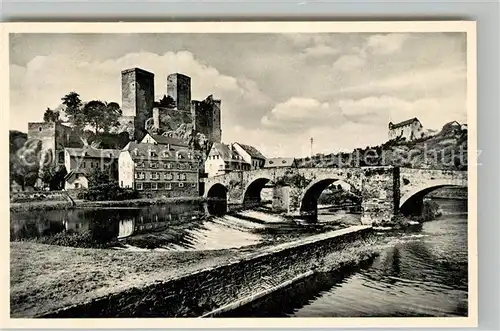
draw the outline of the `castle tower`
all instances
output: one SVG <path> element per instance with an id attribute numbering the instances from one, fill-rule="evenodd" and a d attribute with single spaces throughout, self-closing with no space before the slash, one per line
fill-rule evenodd
<path id="1" fill-rule="evenodd" d="M 191 78 L 185 75 L 179 73 L 176 73 L 168 75 L 167 80 L 167 91 L 168 95 L 172 97 L 176 101 L 177 109 L 182 110 L 190 110 L 191 98 Z"/>
<path id="2" fill-rule="evenodd" d="M 221 129 L 221 100 L 215 99 L 210 95 L 205 100 L 201 101 L 192 100 L 191 105 L 191 112 L 193 120 L 194 128 L 197 132 L 203 133 L 207 137 L 209 141 L 220 143 L 222 134 Z"/>
<path id="3" fill-rule="evenodd" d="M 142 139 L 145 133 L 145 123 L 152 115 L 152 111 L 154 99 L 154 74 L 145 70 L 138 68 L 130 68 L 122 71 L 122 110 L 123 120 L 133 123 L 134 129 L 134 138 L 137 140 Z"/>

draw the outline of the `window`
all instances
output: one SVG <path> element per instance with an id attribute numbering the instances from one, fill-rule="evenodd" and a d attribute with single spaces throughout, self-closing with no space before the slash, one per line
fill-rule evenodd
<path id="1" fill-rule="evenodd" d="M 157 157 L 158 156 L 156 152 L 157 151 L 150 151 L 150 157 Z"/>
<path id="2" fill-rule="evenodd" d="M 76 188 L 74 189 L 78 189 L 80 184 L 79 183 L 75 183 L 74 187 Z"/>
<path id="3" fill-rule="evenodd" d="M 86 168 L 86 162 L 84 161 L 82 165 L 83 168 Z"/>
<path id="4" fill-rule="evenodd" d="M 136 189 L 139 190 L 143 190 L 143 184 L 141 183 L 136 183 L 135 186 L 136 184 Z"/>
<path id="5" fill-rule="evenodd" d="M 39 131 L 42 131 L 42 127 L 39 127 Z"/>
<path id="6" fill-rule="evenodd" d="M 194 188 L 196 188 L 197 184 L 198 183 L 193 183 L 190 185 Z"/>
<path id="7" fill-rule="evenodd" d="M 179 187 L 184 187 L 184 183 L 179 183 Z"/>
<path id="8" fill-rule="evenodd" d="M 172 188 L 172 184 L 170 183 L 165 183 L 165 189 L 167 190 L 171 190 Z"/>
<path id="9" fill-rule="evenodd" d="M 188 159 L 192 159 L 193 157 L 191 153 L 188 153 Z"/>
<path id="10" fill-rule="evenodd" d="M 157 190 L 158 188 L 157 183 L 152 183 L 151 186 L 152 191 L 153 190 Z"/>
<path id="11" fill-rule="evenodd" d="M 173 174 L 169 173 L 165 175 L 165 176 L 167 180 L 172 180 L 174 178 Z"/>

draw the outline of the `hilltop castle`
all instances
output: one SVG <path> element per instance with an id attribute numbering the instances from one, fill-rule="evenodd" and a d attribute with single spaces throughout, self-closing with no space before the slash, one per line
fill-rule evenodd
<path id="1" fill-rule="evenodd" d="M 139 68 L 132 68 L 121 71 L 122 83 L 122 115 L 118 132 L 128 132 L 131 140 L 140 141 L 148 132 L 187 140 L 192 133 L 201 134 L 210 142 L 221 142 L 221 100 L 214 99 L 212 95 L 201 101 L 191 100 L 191 78 L 181 73 L 174 73 L 167 76 L 166 86 L 167 94 L 159 101 L 154 100 L 155 91 L 154 80 L 154 74 Z"/>

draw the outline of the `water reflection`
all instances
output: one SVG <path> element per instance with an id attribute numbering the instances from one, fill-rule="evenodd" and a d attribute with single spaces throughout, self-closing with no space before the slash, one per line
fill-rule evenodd
<path id="1" fill-rule="evenodd" d="M 457 201 L 443 206 L 447 212 L 444 217 L 424 224 L 418 233 L 395 233 L 379 237 L 379 243 L 382 248 L 381 253 L 376 259 L 361 268 L 334 273 L 316 275 L 279 293 L 248 306 L 242 307 L 227 316 L 256 317 L 339 317 L 450 316 L 466 316 L 468 308 L 467 216 L 460 212 L 464 207 Z"/>
<path id="2" fill-rule="evenodd" d="M 79 209 L 66 210 L 40 211 L 26 213 L 18 212 L 11 213 L 11 240 L 22 240 L 54 236 L 59 233 L 90 233 L 92 238 L 101 243 L 117 241 L 118 246 L 137 246 L 142 248 L 193 249 L 200 250 L 229 248 L 255 244 L 263 238 L 252 232 L 262 225 L 249 220 L 228 215 L 217 217 L 208 217 L 205 205 L 196 203 L 184 203 L 133 208 Z"/>

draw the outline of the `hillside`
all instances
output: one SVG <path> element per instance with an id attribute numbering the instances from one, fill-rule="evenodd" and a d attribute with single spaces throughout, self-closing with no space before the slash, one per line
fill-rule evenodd
<path id="1" fill-rule="evenodd" d="M 342 153 L 323 155 L 315 155 L 311 158 L 302 158 L 297 160 L 299 167 L 347 167 L 370 166 L 382 166 L 387 165 L 418 168 L 426 168 L 456 170 L 467 170 L 467 129 L 463 129 L 459 126 L 452 123 L 448 123 L 443 127 L 441 131 L 431 136 L 408 142 L 404 140 L 391 140 L 381 145 L 371 147 L 359 148 L 350 153 Z"/>

